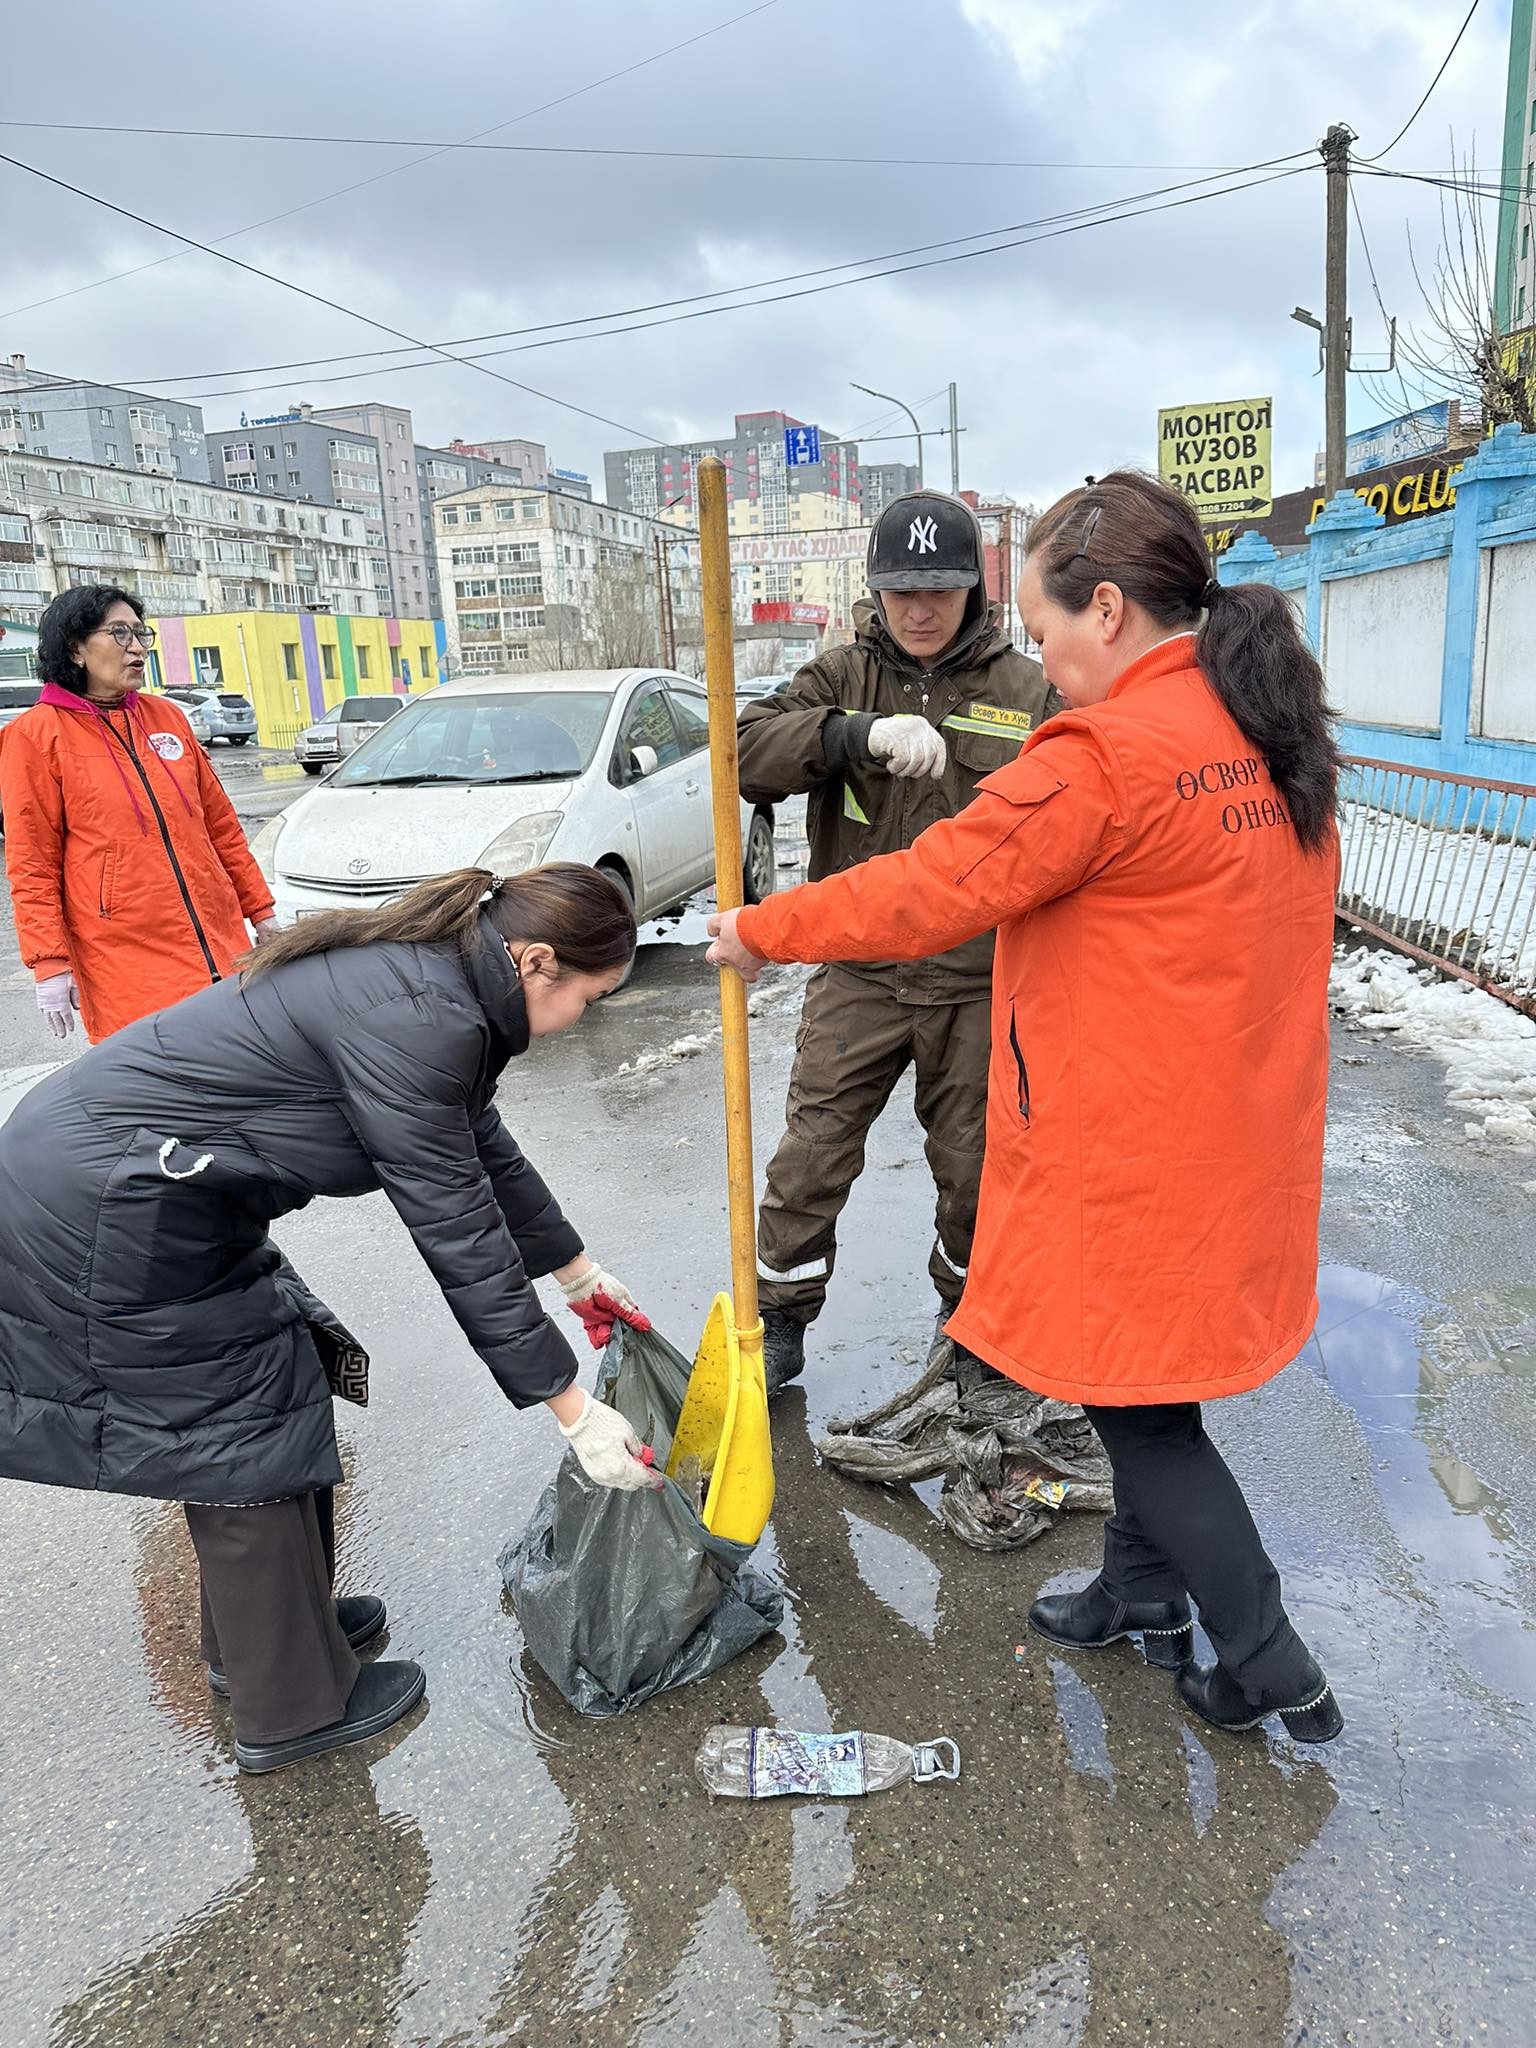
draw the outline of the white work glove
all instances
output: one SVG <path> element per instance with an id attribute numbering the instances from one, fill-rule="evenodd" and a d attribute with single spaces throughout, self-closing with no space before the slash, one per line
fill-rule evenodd
<path id="1" fill-rule="evenodd" d="M 578 1303 L 587 1301 L 597 1294 L 602 1294 L 620 1308 L 634 1310 L 638 1307 L 626 1286 L 615 1277 L 593 1262 L 584 1272 L 569 1280 L 560 1280 L 559 1284 L 567 1305 L 575 1309 Z"/>
<path id="2" fill-rule="evenodd" d="M 598 1485 L 621 1491 L 663 1490 L 663 1476 L 651 1465 L 642 1461 L 643 1446 L 632 1428 L 617 1410 L 598 1402 L 583 1390 L 584 1409 L 572 1425 L 556 1424 L 576 1456 L 588 1478 Z"/>
<path id="3" fill-rule="evenodd" d="M 598 1351 L 606 1348 L 612 1336 L 615 1321 L 621 1321 L 641 1331 L 650 1331 L 651 1324 L 622 1282 L 593 1263 L 584 1272 L 570 1279 L 557 1278 L 567 1305 L 583 1324 L 590 1342 Z"/>
<path id="4" fill-rule="evenodd" d="M 940 732 L 923 717 L 915 714 L 902 714 L 877 719 L 868 730 L 867 743 L 871 755 L 882 762 L 893 776 L 911 778 L 927 775 L 937 780 L 942 778 L 947 758 L 945 742 Z"/>
<path id="5" fill-rule="evenodd" d="M 258 948 L 271 939 L 277 936 L 282 928 L 276 916 L 270 915 L 253 923 L 254 942 Z"/>
<path id="6" fill-rule="evenodd" d="M 77 987 L 72 973 L 67 971 L 36 983 L 36 998 L 38 1006 L 52 1035 L 62 1040 L 75 1030 L 74 1012 L 80 1008 Z"/>

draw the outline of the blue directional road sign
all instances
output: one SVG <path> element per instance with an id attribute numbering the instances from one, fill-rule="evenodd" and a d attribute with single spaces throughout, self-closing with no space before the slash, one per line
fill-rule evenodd
<path id="1" fill-rule="evenodd" d="M 791 467 L 817 465 L 820 461 L 819 427 L 814 426 L 797 426 L 786 428 L 784 437 L 786 465 Z"/>

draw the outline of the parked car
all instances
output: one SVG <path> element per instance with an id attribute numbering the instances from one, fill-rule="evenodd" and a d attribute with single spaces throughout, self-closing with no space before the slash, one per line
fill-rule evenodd
<path id="1" fill-rule="evenodd" d="M 300 733 L 294 745 L 294 758 L 308 775 L 317 775 L 369 739 L 409 701 L 398 695 L 352 696 L 329 708 L 320 719 Z"/>
<path id="2" fill-rule="evenodd" d="M 38 701 L 42 686 L 40 681 L 22 681 L 0 682 L 0 746 L 3 746 L 5 729 L 19 718 Z M 0 837 L 4 831 L 3 816 L 0 816 Z"/>
<path id="3" fill-rule="evenodd" d="M 675 909 L 714 878 L 706 697 L 702 685 L 678 675 L 642 669 L 484 677 L 455 681 L 407 702 L 402 711 L 310 792 L 262 827 L 252 845 L 284 921 L 332 907 L 381 905 L 429 876 L 472 865 L 512 874 L 551 860 L 569 859 L 601 866 L 625 889 L 642 921 Z M 749 902 L 771 894 L 777 873 L 771 810 L 742 804 L 743 884 Z"/>
<path id="4" fill-rule="evenodd" d="M 739 706 L 758 699 L 779 693 L 788 687 L 793 677 L 786 674 L 738 679 L 735 694 Z"/>
<path id="5" fill-rule="evenodd" d="M 208 734 L 205 744 L 221 738 L 236 746 L 245 746 L 255 740 L 257 732 L 256 714 L 249 700 L 240 694 L 209 688 L 186 686 L 172 686 L 164 693 L 191 715 L 194 708 L 201 712 Z"/>
<path id="6" fill-rule="evenodd" d="M 13 722 L 38 701 L 42 686 L 40 681 L 20 681 L 0 682 L 0 731 Z"/>

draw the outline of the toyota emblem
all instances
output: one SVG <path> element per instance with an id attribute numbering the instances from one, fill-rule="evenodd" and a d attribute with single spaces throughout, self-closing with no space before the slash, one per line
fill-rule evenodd
<path id="1" fill-rule="evenodd" d="M 348 872 L 355 876 L 361 876 L 369 872 L 371 868 L 371 861 L 363 857 L 357 857 L 348 862 Z"/>

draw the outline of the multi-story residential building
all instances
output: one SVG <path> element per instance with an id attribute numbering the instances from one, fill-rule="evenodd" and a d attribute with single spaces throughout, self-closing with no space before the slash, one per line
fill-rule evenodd
<path id="1" fill-rule="evenodd" d="M 384 538 L 392 601 L 390 608 L 397 616 L 429 616 L 428 557 L 432 550 L 432 528 L 420 502 L 412 414 L 403 407 L 367 402 L 358 405 L 316 409 L 314 419 L 373 439 L 378 447 Z"/>
<path id="2" fill-rule="evenodd" d="M 468 672 L 512 669 L 627 666 L 661 659 L 661 583 L 671 559 L 671 601 L 679 638 L 686 640 L 699 609 L 697 567 L 685 562 L 676 532 L 619 509 L 536 489 L 491 484 L 439 499 L 434 508 L 448 647 L 455 665 Z"/>
<path id="3" fill-rule="evenodd" d="M 28 368 L 24 355 L 15 354 L 0 366 L 0 451 L 16 451 L 202 482 L 208 482 L 202 410 L 197 406 Z"/>
<path id="4" fill-rule="evenodd" d="M 451 454 L 476 457 L 505 469 L 517 470 L 520 483 L 543 488 L 550 488 L 551 476 L 546 445 L 525 439 L 504 439 L 468 443 L 455 438 L 446 451 Z"/>
<path id="5" fill-rule="evenodd" d="M 697 524 L 697 464 L 707 456 L 717 456 L 725 463 L 733 531 L 782 532 L 804 525 L 805 500 L 828 498 L 858 510 L 859 472 L 857 444 L 821 435 L 819 463 L 791 466 L 786 459 L 786 431 L 807 425 L 780 411 L 736 415 L 734 437 L 667 447 L 656 446 L 610 451 L 604 456 L 607 496 L 610 504 L 643 516 L 674 519 L 679 525 Z"/>
<path id="6" fill-rule="evenodd" d="M 893 500 L 920 488 L 919 471 L 915 465 L 902 463 L 860 464 L 862 518 L 871 525 L 877 521 L 885 506 Z"/>
<path id="7" fill-rule="evenodd" d="M 243 415 L 240 427 L 205 435 L 210 476 L 232 489 L 347 510 L 362 518 L 370 552 L 370 575 L 379 614 L 396 615 L 384 518 L 379 447 L 374 437 L 317 420 L 311 407 L 300 405 L 284 413 L 251 420 Z"/>
<path id="8" fill-rule="evenodd" d="M 283 610 L 378 615 L 363 518 L 347 511 L 302 505 L 237 490 L 28 455 L 0 453 L 0 606 L 7 615 L 32 624 L 54 595 L 72 585 L 110 581 L 139 594 L 151 611 L 164 615 Z"/>
<path id="9" fill-rule="evenodd" d="M 526 477 L 520 466 L 503 462 L 456 440 L 446 448 L 417 446 L 415 451 L 423 530 L 430 537 L 427 562 L 430 615 L 435 618 L 445 617 L 436 549 L 432 505 L 441 497 L 489 484 L 520 485 L 537 479 Z M 533 447 L 537 444 L 499 444 Z"/>

